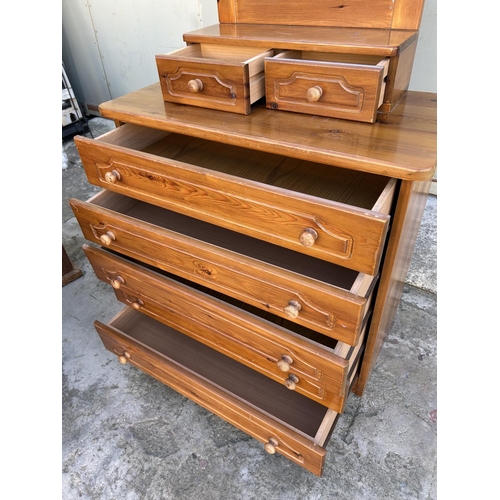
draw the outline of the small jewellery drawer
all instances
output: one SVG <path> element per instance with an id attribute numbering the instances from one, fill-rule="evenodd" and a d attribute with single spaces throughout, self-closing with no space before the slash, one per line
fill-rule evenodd
<path id="1" fill-rule="evenodd" d="M 373 275 L 377 274 L 390 220 L 390 214 L 397 181 L 388 177 L 316 163 L 214 142 L 134 125 L 126 124 L 94 140 L 79 135 L 75 141 L 89 180 L 93 184 L 281 246 L 361 272 Z"/>
<path id="2" fill-rule="evenodd" d="M 104 189 L 86 202 L 71 199 L 70 203 L 86 239 L 106 246 L 110 249 L 237 299 L 351 345 L 356 345 L 361 335 L 363 320 L 368 310 L 376 277 L 360 273 L 234 232 L 131 198 Z"/>
<path id="3" fill-rule="evenodd" d="M 132 364 L 261 442 L 268 453 L 280 453 L 289 459 L 316 474 L 321 475 L 326 451 L 325 447 L 338 417 L 338 413 L 296 392 L 292 391 L 242 364 L 147 316 L 127 307 L 106 325 L 96 320 L 94 325 L 107 349 L 118 356 L 120 362 Z M 356 378 L 357 365 L 349 376 L 351 381 Z"/>
<path id="4" fill-rule="evenodd" d="M 251 104 L 265 95 L 264 72 L 264 60 L 266 56 L 272 56 L 275 51 L 259 48 L 200 43 L 193 44 L 169 54 L 156 56 L 156 61 L 163 98 L 166 101 L 228 111 L 241 114 L 249 114 L 251 110 Z"/>
<path id="5" fill-rule="evenodd" d="M 202 287 L 193 288 L 177 280 L 171 275 L 166 275 L 105 251 L 85 245 L 84 250 L 98 278 L 112 285 L 119 301 L 217 350 L 280 383 L 338 412 L 342 412 L 348 392 L 348 374 L 363 347 L 363 337 L 356 347 L 352 347 L 250 306 L 212 292 Z"/>
<path id="6" fill-rule="evenodd" d="M 383 101 L 389 62 L 389 58 L 374 56 L 298 51 L 284 51 L 273 57 L 267 57 L 265 61 L 266 85 L 266 106 L 270 108 L 373 123 L 376 119 L 377 111 Z"/>

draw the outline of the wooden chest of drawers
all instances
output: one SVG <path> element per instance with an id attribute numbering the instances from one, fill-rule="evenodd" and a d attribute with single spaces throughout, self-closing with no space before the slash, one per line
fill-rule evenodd
<path id="1" fill-rule="evenodd" d="M 101 105 L 101 114 L 116 121 L 117 129 L 95 140 L 75 138 L 89 181 L 105 189 L 87 201 L 70 200 L 88 244 L 84 249 L 98 277 L 109 285 L 126 308 L 107 324 L 96 321 L 95 326 L 105 346 L 122 362 L 137 367 L 261 441 L 267 453 L 277 453 L 321 476 L 328 441 L 350 393 L 362 394 L 398 304 L 436 162 L 436 100 L 434 94 L 410 93 L 384 123 L 372 124 L 291 113 L 278 113 L 259 102 L 248 116 L 164 102 L 159 83 Z"/>
<path id="2" fill-rule="evenodd" d="M 354 0 L 346 5 L 328 1 L 317 2 L 313 5 L 307 1 L 220 0 L 217 4 L 220 24 L 183 34 L 187 47 L 171 53 L 156 55 L 159 79 L 165 101 L 223 110 L 249 115 L 253 103 L 265 95 L 266 104 L 270 109 L 311 114 L 374 123 L 379 112 L 383 114 L 393 111 L 405 94 L 409 85 L 423 7 L 423 0 Z"/>

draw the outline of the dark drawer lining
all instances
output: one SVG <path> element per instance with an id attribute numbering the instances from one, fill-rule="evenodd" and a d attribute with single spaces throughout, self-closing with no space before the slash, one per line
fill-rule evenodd
<path id="1" fill-rule="evenodd" d="M 275 245 L 217 226 L 153 205 L 132 199 L 120 194 L 107 191 L 104 196 L 94 199 L 93 203 L 145 222 L 167 229 L 228 250 L 311 278 L 345 290 L 350 290 L 358 276 L 358 272 Z"/>
<path id="2" fill-rule="evenodd" d="M 169 327 L 141 313 L 128 309 L 126 314 L 119 315 L 110 324 L 132 339 L 188 369 L 242 400 L 270 415 L 294 429 L 298 430 L 313 439 L 328 410 L 323 406 L 273 381 L 253 370 Z"/>

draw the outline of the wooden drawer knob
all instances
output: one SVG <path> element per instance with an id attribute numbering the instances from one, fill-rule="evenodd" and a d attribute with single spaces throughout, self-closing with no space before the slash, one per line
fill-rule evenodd
<path id="1" fill-rule="evenodd" d="M 125 279 L 120 276 L 116 276 L 115 278 L 111 280 L 111 284 L 114 289 L 120 289 L 121 286 L 125 284 Z"/>
<path id="2" fill-rule="evenodd" d="M 268 442 L 266 444 L 265 442 L 264 448 L 266 452 L 270 454 L 274 454 L 275 453 L 279 443 L 278 442 L 277 440 L 273 438 L 269 438 Z"/>
<path id="3" fill-rule="evenodd" d="M 144 302 L 140 299 L 137 299 L 131 303 L 132 308 L 136 309 L 134 310 L 139 310 L 144 306 Z"/>
<path id="4" fill-rule="evenodd" d="M 120 173 L 116 170 L 114 170 L 106 172 L 105 176 L 105 180 L 110 183 L 113 184 L 120 180 L 122 178 L 121 177 Z"/>
<path id="5" fill-rule="evenodd" d="M 127 362 L 131 357 L 131 355 L 126 351 L 124 351 L 124 353 L 118 357 L 120 363 L 122 364 L 126 364 Z"/>
<path id="6" fill-rule="evenodd" d="M 111 231 L 107 231 L 106 233 L 101 235 L 100 238 L 99 238 L 102 244 L 108 246 L 110 245 L 112 241 L 116 240 L 116 238 L 115 234 Z"/>
<path id="7" fill-rule="evenodd" d="M 288 304 L 284 309 L 284 312 L 286 316 L 292 319 L 294 319 L 298 317 L 300 311 L 302 306 L 301 305 L 298 301 L 294 300 L 290 300 Z"/>
<path id="8" fill-rule="evenodd" d="M 290 374 L 288 378 L 284 382 L 286 387 L 291 390 L 295 390 L 297 385 L 299 382 L 299 378 L 294 374 Z"/>
<path id="9" fill-rule="evenodd" d="M 302 245 L 306 247 L 311 247 L 315 242 L 318 237 L 318 235 L 317 231 L 311 228 L 308 228 L 303 231 L 299 237 L 299 240 Z"/>
<path id="10" fill-rule="evenodd" d="M 277 363 L 278 368 L 282 371 L 284 372 L 288 372 L 290 370 L 290 366 L 293 362 L 293 358 L 287 354 L 283 354 L 280 359 Z"/>
<path id="11" fill-rule="evenodd" d="M 323 93 L 323 91 L 321 87 L 316 85 L 312 87 L 307 90 L 307 100 L 310 102 L 317 102 L 321 97 Z"/>
<path id="12" fill-rule="evenodd" d="M 203 82 L 199 79 L 194 79 L 189 81 L 187 86 L 190 93 L 198 93 L 202 91 L 203 89 Z"/>

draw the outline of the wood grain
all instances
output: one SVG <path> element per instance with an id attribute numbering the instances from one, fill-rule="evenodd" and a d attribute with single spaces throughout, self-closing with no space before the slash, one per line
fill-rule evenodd
<path id="1" fill-rule="evenodd" d="M 163 102 L 159 83 L 153 85 L 102 104 L 99 109 L 104 117 L 163 130 L 185 134 L 214 141 L 320 163 L 402 179 L 417 180 L 432 179 L 436 166 L 436 94 L 410 92 L 385 122 L 372 124 L 291 113 L 278 113 L 256 104 L 251 114 L 245 116 Z"/>

